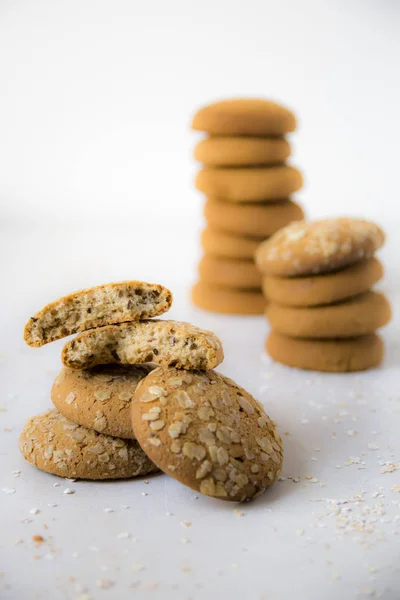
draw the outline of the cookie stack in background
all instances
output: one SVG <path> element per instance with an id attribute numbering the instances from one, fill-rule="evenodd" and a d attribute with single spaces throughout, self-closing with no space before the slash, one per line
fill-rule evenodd
<path id="1" fill-rule="evenodd" d="M 286 365 L 310 370 L 340 372 L 364 370 L 378 365 L 382 360 L 384 351 L 383 342 L 375 331 L 388 323 L 391 317 L 390 304 L 384 295 L 370 288 L 383 277 L 383 267 L 373 253 L 383 245 L 385 237 L 383 231 L 375 224 L 364 220 L 351 218 L 339 218 L 307 223 L 294 223 L 284 228 L 262 244 L 256 252 L 256 262 L 263 276 L 263 289 L 268 302 L 266 314 L 272 329 L 266 343 L 267 351 L 273 359 Z"/>
<path id="2" fill-rule="evenodd" d="M 213 497 L 234 501 L 248 500 L 268 488 L 278 478 L 282 465 L 282 443 L 275 426 L 259 403 L 241 387 L 213 370 L 224 358 L 221 341 L 211 332 L 202 330 L 190 324 L 149 318 L 165 313 L 171 306 L 172 294 L 160 285 L 132 281 L 105 285 L 75 293 L 50 304 L 30 319 L 25 329 L 25 340 L 30 346 L 37 347 L 75 333 L 79 334 L 64 346 L 62 354 L 63 369 L 56 378 L 51 391 L 51 399 L 56 408 L 29 420 L 20 435 L 20 449 L 26 460 L 43 471 L 66 478 L 101 479 L 131 478 L 161 470 L 192 489 Z"/>
<path id="3" fill-rule="evenodd" d="M 254 263 L 254 253 L 260 243 L 282 227 L 293 221 L 304 217 L 301 207 L 290 199 L 291 195 L 302 187 L 303 180 L 300 171 L 285 163 L 291 152 L 291 146 L 284 136 L 296 129 L 296 119 L 292 112 L 280 105 L 263 99 L 232 99 L 211 104 L 199 110 L 193 118 L 192 129 L 206 133 L 209 137 L 200 141 L 195 148 L 194 157 L 205 166 L 197 174 L 196 188 L 206 195 L 205 216 L 207 224 L 200 240 L 205 253 L 199 264 L 200 281 L 192 288 L 192 301 L 199 307 L 211 311 L 234 314 L 263 314 L 265 303 L 261 288 L 261 277 Z"/>

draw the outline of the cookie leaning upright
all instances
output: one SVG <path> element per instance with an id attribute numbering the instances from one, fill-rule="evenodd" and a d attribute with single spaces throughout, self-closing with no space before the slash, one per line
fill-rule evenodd
<path id="1" fill-rule="evenodd" d="M 198 143 L 195 149 L 195 158 L 204 164 L 196 178 L 196 188 L 207 196 L 205 215 L 207 227 L 202 237 L 202 244 L 205 255 L 199 266 L 200 281 L 192 289 L 192 300 L 195 305 L 206 310 L 235 314 L 261 314 L 265 305 L 260 280 L 254 265 L 254 255 L 249 253 L 249 247 L 257 246 L 266 238 L 290 222 L 304 217 L 301 207 L 289 199 L 291 195 L 303 186 L 302 174 L 294 167 L 285 163 L 290 154 L 292 148 L 284 136 L 297 128 L 294 114 L 284 106 L 268 100 L 241 98 L 217 102 L 201 108 L 193 117 L 192 129 L 204 132 L 209 136 Z"/>
<path id="2" fill-rule="evenodd" d="M 256 262 L 263 276 L 263 289 L 268 302 L 266 313 L 272 329 L 266 347 L 272 358 L 288 365 L 306 369 L 337 372 L 361 370 L 373 367 L 381 362 L 383 355 L 383 345 L 375 331 L 388 323 L 391 317 L 390 304 L 384 295 L 369 289 L 383 277 L 383 266 L 373 255 L 384 244 L 385 234 L 379 226 L 366 220 L 345 217 L 307 223 L 293 223 L 282 229 L 261 245 L 256 252 Z"/>
<path id="3" fill-rule="evenodd" d="M 146 454 L 165 472 L 187 486 L 206 495 L 232 501 L 247 500 L 262 492 L 274 482 L 279 475 L 282 464 L 282 443 L 274 424 L 265 413 L 261 405 L 248 393 L 229 379 L 211 370 L 186 372 L 174 369 L 156 368 L 138 386 L 132 406 L 132 424 L 135 435 Z"/>

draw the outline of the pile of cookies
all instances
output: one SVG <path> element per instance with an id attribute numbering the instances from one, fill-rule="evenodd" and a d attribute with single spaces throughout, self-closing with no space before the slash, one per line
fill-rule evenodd
<path id="1" fill-rule="evenodd" d="M 266 343 L 266 349 L 272 358 L 286 365 L 310 370 L 340 372 L 364 370 L 378 365 L 383 357 L 383 342 L 375 331 L 388 323 L 391 317 L 390 304 L 384 295 L 370 288 L 383 277 L 383 266 L 373 253 L 384 244 L 384 232 L 375 224 L 364 220 L 352 218 L 338 218 L 307 223 L 301 222 L 290 224 L 262 244 L 256 254 L 257 264 L 263 275 L 263 289 L 268 302 L 266 313 L 272 329 Z"/>
<path id="2" fill-rule="evenodd" d="M 74 293 L 48 305 L 28 321 L 24 337 L 28 345 L 38 347 L 72 334 L 79 334 L 64 346 L 62 353 L 63 368 L 52 385 L 51 396 L 55 409 L 29 419 L 20 436 L 20 449 L 26 460 L 40 469 L 58 476 L 88 479 L 106 479 L 129 478 L 162 470 L 190 488 L 210 496 L 235 501 L 247 500 L 265 490 L 279 475 L 282 464 L 282 443 L 274 424 L 254 398 L 232 381 L 212 370 L 223 360 L 222 343 L 212 332 L 204 331 L 187 323 L 153 319 L 169 310 L 172 300 L 172 294 L 161 285 L 131 281 L 105 285 Z"/>
<path id="3" fill-rule="evenodd" d="M 290 199 L 291 195 L 302 187 L 302 175 L 297 169 L 285 163 L 291 152 L 291 147 L 284 135 L 295 130 L 296 120 L 292 112 L 280 105 L 270 101 L 259 99 L 235 99 L 214 103 L 204 107 L 195 114 L 192 124 L 194 130 L 205 132 L 209 136 L 198 143 L 195 149 L 195 158 L 205 165 L 196 177 L 196 188 L 206 195 L 205 216 L 208 225 L 202 234 L 201 242 L 205 253 L 199 265 L 200 281 L 192 288 L 192 298 L 195 305 L 210 311 L 235 314 L 262 314 L 266 305 L 261 289 L 261 277 L 254 263 L 254 253 L 260 243 L 282 227 L 293 221 L 304 217 L 301 207 Z"/>

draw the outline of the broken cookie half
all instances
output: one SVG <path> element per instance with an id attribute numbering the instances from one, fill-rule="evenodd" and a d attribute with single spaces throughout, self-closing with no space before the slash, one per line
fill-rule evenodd
<path id="1" fill-rule="evenodd" d="M 224 355 L 221 341 L 214 333 L 200 329 L 188 323 L 165 320 L 149 320 L 101 327 L 82 333 L 64 346 L 62 353 L 62 361 L 65 366 L 75 369 L 87 369 L 97 365 L 114 364 L 132 364 L 155 363 L 164 367 L 171 367 L 189 370 L 204 369 L 212 369 L 222 362 Z"/>
<path id="2" fill-rule="evenodd" d="M 172 295 L 170 291 L 161 285 L 135 281 L 124 282 L 107 284 L 75 292 L 49 304 L 29 319 L 24 331 L 24 340 L 29 346 L 38 347 L 75 333 L 111 324 L 134 321 L 158 316 L 168 311 L 172 303 Z"/>

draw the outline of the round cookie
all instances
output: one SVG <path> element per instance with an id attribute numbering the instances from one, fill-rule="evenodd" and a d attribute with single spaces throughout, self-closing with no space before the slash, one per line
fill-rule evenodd
<path id="1" fill-rule="evenodd" d="M 104 434 L 116 437 L 131 439 L 135 438 L 132 428 L 130 410 L 134 392 L 139 382 L 152 370 L 148 365 L 135 366 L 127 365 L 102 365 L 89 370 L 82 370 L 63 368 L 55 380 L 51 392 L 51 400 L 58 411 L 65 417 L 80 425 Z"/>
<path id="2" fill-rule="evenodd" d="M 144 451 L 162 470 L 190 488 L 207 495 L 231 501 L 245 501 L 264 491 L 279 475 L 282 464 L 282 443 L 274 424 L 265 413 L 261 405 L 248 393 L 229 379 L 212 370 L 185 372 L 178 370 L 157 368 L 138 386 L 132 408 L 132 423 L 135 434 Z"/>
<path id="3" fill-rule="evenodd" d="M 208 255 L 223 258 L 249 259 L 253 260 L 255 252 L 260 244 L 265 238 L 263 237 L 252 239 L 248 237 L 228 234 L 208 227 L 202 231 L 201 238 L 201 245 Z"/>
<path id="4" fill-rule="evenodd" d="M 212 285 L 203 282 L 199 282 L 192 287 L 191 296 L 193 304 L 204 310 L 219 313 L 238 315 L 260 315 L 264 313 L 266 304 L 266 300 L 261 292 L 252 290 L 247 290 L 233 289 Z"/>
<path id="5" fill-rule="evenodd" d="M 261 275 L 253 261 L 249 260 L 237 260 L 217 258 L 205 255 L 201 260 L 198 268 L 201 281 L 210 284 L 245 289 L 260 289 L 261 285 Z"/>
<path id="6" fill-rule="evenodd" d="M 156 472 L 157 468 L 145 454 L 139 445 L 135 440 L 125 440 L 101 434 L 72 422 L 53 409 L 41 415 L 30 418 L 24 427 L 20 436 L 19 444 L 21 453 L 28 462 L 45 472 L 62 477 L 97 480 L 129 478 Z"/>
<path id="7" fill-rule="evenodd" d="M 208 196 L 214 196 L 234 202 L 262 202 L 273 201 L 286 198 L 301 188 L 303 184 L 303 179 L 300 171 L 291 166 L 285 165 L 280 166 L 237 168 L 218 168 L 206 167 L 199 171 L 196 177 L 195 184 L 196 188 Z"/>
<path id="8" fill-rule="evenodd" d="M 348 266 L 341 270 L 319 275 L 292 277 L 286 277 L 264 276 L 262 283 L 263 290 L 265 297 L 281 305 L 292 306 L 314 306 L 335 303 L 368 291 L 372 286 L 383 277 L 383 266 L 377 258 L 373 257 Z"/>
<path id="9" fill-rule="evenodd" d="M 360 371 L 375 367 L 382 361 L 384 353 L 384 346 L 380 337 L 374 333 L 354 338 L 326 340 L 316 339 L 304 339 L 294 338 L 272 331 L 269 335 L 266 342 L 266 349 L 268 353 L 274 360 L 286 365 L 300 369 L 339 373 Z"/>
<path id="10" fill-rule="evenodd" d="M 289 142 L 283 138 L 227 137 L 211 137 L 200 141 L 196 146 L 194 152 L 195 159 L 208 166 L 238 166 L 267 165 L 281 163 L 289 157 L 291 150 Z"/>
<path id="11" fill-rule="evenodd" d="M 385 296 L 380 293 L 370 291 L 345 301 L 331 305 L 312 307 L 296 307 L 282 306 L 273 302 L 268 303 L 266 313 L 272 329 L 280 333 L 293 337 L 320 338 L 347 338 L 371 333 L 387 324 L 391 317 L 391 307 Z"/>
<path id="12" fill-rule="evenodd" d="M 281 135 L 285 133 L 294 131 L 296 127 L 296 120 L 294 114 L 282 105 L 265 99 L 245 98 L 238 98 L 215 102 L 199 109 L 193 118 L 192 125 L 193 130 L 203 131 L 213 136 L 262 136 Z"/>
<path id="13" fill-rule="evenodd" d="M 244 235 L 255 238 L 266 238 L 292 221 L 296 221 L 304 218 L 304 214 L 301 207 L 297 204 L 289 200 L 273 203 L 257 204 L 236 204 L 213 198 L 208 198 L 205 205 L 204 214 L 208 224 L 214 229 L 235 234 Z"/>
<path id="14" fill-rule="evenodd" d="M 372 256 L 374 252 L 384 244 L 385 233 L 374 223 L 359 219 L 343 217 L 344 218 L 329 219 L 321 221 L 293 223 L 279 231 L 260 246 L 256 254 L 256 260 L 260 270 L 269 275 L 286 276 L 309 275 L 333 271 L 355 263 Z"/>

